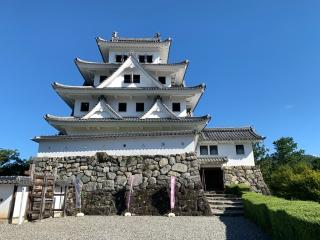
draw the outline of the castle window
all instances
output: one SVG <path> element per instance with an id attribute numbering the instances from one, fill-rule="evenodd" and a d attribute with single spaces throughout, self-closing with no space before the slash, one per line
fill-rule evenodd
<path id="1" fill-rule="evenodd" d="M 87 102 L 82 102 L 81 105 L 80 110 L 81 112 L 85 112 L 89 111 L 89 103 Z"/>
<path id="2" fill-rule="evenodd" d="M 236 154 L 241 155 L 245 154 L 244 149 L 244 145 L 236 145 Z"/>
<path id="3" fill-rule="evenodd" d="M 100 78 L 100 83 L 101 83 L 107 78 L 109 77 L 107 76 L 101 75 Z"/>
<path id="4" fill-rule="evenodd" d="M 162 76 L 159 76 L 158 79 L 160 82 L 160 83 L 165 84 L 166 84 L 166 77 Z"/>
<path id="5" fill-rule="evenodd" d="M 116 55 L 115 58 L 117 63 L 120 63 L 126 61 L 128 57 L 128 55 Z"/>
<path id="6" fill-rule="evenodd" d="M 143 55 L 139 55 L 139 62 L 141 63 L 145 63 L 145 56 Z"/>
<path id="7" fill-rule="evenodd" d="M 131 83 L 131 75 L 129 74 L 125 74 L 124 77 L 124 83 Z"/>
<path id="8" fill-rule="evenodd" d="M 122 55 L 116 55 L 116 62 L 118 63 L 122 62 Z"/>
<path id="9" fill-rule="evenodd" d="M 210 155 L 218 155 L 218 146 L 216 145 L 210 145 L 209 147 L 210 151 Z"/>
<path id="10" fill-rule="evenodd" d="M 147 63 L 152 63 L 153 61 L 153 56 L 151 55 L 147 55 Z"/>
<path id="11" fill-rule="evenodd" d="M 140 75 L 133 75 L 133 83 L 140 83 Z"/>
<path id="12" fill-rule="evenodd" d="M 127 108 L 127 103 L 119 103 L 118 107 L 118 111 L 121 112 L 126 112 Z"/>
<path id="13" fill-rule="evenodd" d="M 180 112 L 181 110 L 180 103 L 172 103 L 172 111 L 176 112 Z"/>
<path id="14" fill-rule="evenodd" d="M 200 147 L 200 155 L 208 155 L 208 146 L 203 145 L 201 146 Z"/>
<path id="15" fill-rule="evenodd" d="M 144 112 L 144 103 L 136 103 L 136 112 Z"/>

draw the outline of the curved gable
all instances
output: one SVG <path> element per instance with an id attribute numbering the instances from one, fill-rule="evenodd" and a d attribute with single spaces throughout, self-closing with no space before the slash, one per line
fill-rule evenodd
<path id="1" fill-rule="evenodd" d="M 129 56 L 129 57 L 111 76 L 105 80 L 99 85 L 98 84 L 97 88 L 118 87 L 156 87 L 163 88 L 163 85 L 149 73 L 145 70 L 137 60 L 133 56 Z M 127 75 L 125 74 L 132 75 L 140 75 L 140 83 L 124 83 L 124 75 Z"/>

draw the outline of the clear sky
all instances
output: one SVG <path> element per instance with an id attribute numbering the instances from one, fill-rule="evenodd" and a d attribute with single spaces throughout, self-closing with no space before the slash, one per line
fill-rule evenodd
<path id="1" fill-rule="evenodd" d="M 155 32 L 160 32 L 163 38 L 171 37 L 173 41 L 170 56 L 171 63 L 189 58 L 190 63 L 186 77 L 187 85 L 194 85 L 204 82 L 208 86 L 196 110 L 197 115 L 211 114 L 210 127 L 232 126 L 231 127 L 252 125 L 262 135 L 268 138 L 264 141 L 268 147 L 272 147 L 272 142 L 282 136 L 292 136 L 307 153 L 320 155 L 320 1 L 258 1 L 254 0 L 202 1 L 169 1 L 165 0 L 149 1 L 80 1 L 31 1 L 3 0 L 0 5 L 0 52 L 1 88 L 0 148 L 9 148 L 18 149 L 23 157 L 35 156 L 38 145 L 29 139 L 36 135 L 56 134 L 55 130 L 43 120 L 43 114 L 69 115 L 71 111 L 50 86 L 53 81 L 73 85 L 80 85 L 84 82 L 73 61 L 75 57 L 93 61 L 102 61 L 95 40 L 98 35 L 109 40 L 112 31 L 118 31 L 120 36 L 135 37 L 153 36 Z"/>

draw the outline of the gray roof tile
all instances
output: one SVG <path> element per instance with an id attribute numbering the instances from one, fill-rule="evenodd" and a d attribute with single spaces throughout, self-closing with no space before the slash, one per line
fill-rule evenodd
<path id="1" fill-rule="evenodd" d="M 228 161 L 228 158 L 224 156 L 209 156 L 201 157 L 201 156 L 197 158 L 200 163 L 200 164 L 209 163 L 213 163 L 211 162 L 218 163 L 224 163 Z"/>
<path id="2" fill-rule="evenodd" d="M 264 138 L 256 133 L 253 128 L 249 127 L 244 127 L 242 128 L 208 128 L 203 130 L 200 135 L 199 140 L 202 141 L 219 141 L 248 140 L 252 141 L 253 140 L 263 140 Z"/>
<path id="3" fill-rule="evenodd" d="M 0 184 L 7 184 L 24 185 L 28 185 L 26 186 L 32 185 L 32 182 L 30 177 L 24 176 L 0 176 Z"/>

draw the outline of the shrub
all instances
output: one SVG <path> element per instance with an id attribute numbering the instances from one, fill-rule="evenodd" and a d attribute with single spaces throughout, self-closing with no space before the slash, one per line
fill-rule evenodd
<path id="1" fill-rule="evenodd" d="M 320 235 L 320 204 L 309 201 L 293 201 L 271 196 L 267 196 L 251 192 L 246 192 L 242 195 L 245 212 L 245 216 L 249 218 L 255 222 L 275 239 L 302 239 L 306 240 L 310 239 L 318 239 Z"/>
<path id="2" fill-rule="evenodd" d="M 232 194 L 240 196 L 244 193 L 242 192 L 250 191 L 251 189 L 249 188 L 251 187 L 246 184 L 242 183 L 243 184 L 234 184 L 226 185 L 225 188 L 225 193 L 228 194 Z"/>
<path id="3" fill-rule="evenodd" d="M 296 164 L 293 166 L 284 165 L 279 167 L 272 172 L 271 178 L 270 187 L 274 195 L 285 198 L 290 199 L 311 200 L 320 202 L 320 171 L 315 170 L 311 169 L 307 164 L 302 163 L 300 164 Z"/>

